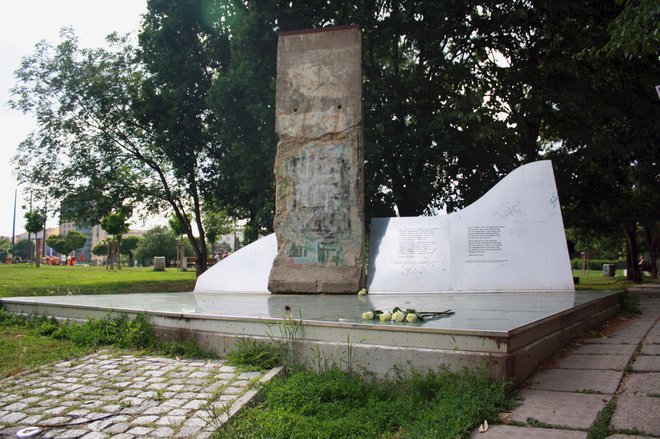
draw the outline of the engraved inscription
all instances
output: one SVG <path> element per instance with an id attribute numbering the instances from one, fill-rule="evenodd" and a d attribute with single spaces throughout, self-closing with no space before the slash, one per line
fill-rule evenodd
<path id="1" fill-rule="evenodd" d="M 470 226 L 467 228 L 468 248 L 468 257 L 478 257 L 491 256 L 502 251 L 502 244 L 501 235 L 506 226 L 496 225 L 490 225 L 486 226 Z M 503 260 L 481 260 L 480 258 L 479 262 L 503 262 Z"/>

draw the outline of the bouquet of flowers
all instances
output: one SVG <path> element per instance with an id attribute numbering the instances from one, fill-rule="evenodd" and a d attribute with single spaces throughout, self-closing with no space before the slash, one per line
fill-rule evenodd
<path id="1" fill-rule="evenodd" d="M 450 310 L 440 311 L 417 311 L 414 309 L 406 309 L 405 311 L 399 307 L 394 307 L 391 312 L 389 311 L 373 310 L 362 313 L 362 319 L 367 320 L 378 320 L 382 322 L 390 321 L 397 323 L 406 322 L 410 323 L 421 322 L 450 316 L 454 314 L 454 312 Z"/>

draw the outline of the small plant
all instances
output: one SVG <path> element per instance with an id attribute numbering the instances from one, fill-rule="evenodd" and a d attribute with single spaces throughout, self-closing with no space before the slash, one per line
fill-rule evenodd
<path id="1" fill-rule="evenodd" d="M 153 398 L 154 400 L 159 402 L 164 400 L 164 389 L 159 389 L 157 390 L 156 390 Z"/>
<path id="2" fill-rule="evenodd" d="M 639 298 L 631 295 L 627 290 L 620 294 L 619 299 L 620 309 L 623 314 L 632 315 L 641 315 L 641 308 Z"/>
<path id="3" fill-rule="evenodd" d="M 298 308 L 299 319 L 293 318 L 290 306 L 286 305 L 284 311 L 284 315 L 282 319 L 276 323 L 280 336 L 278 337 L 273 334 L 269 325 L 266 332 L 270 339 L 275 345 L 280 347 L 284 351 L 283 362 L 285 367 L 290 368 L 295 364 L 295 344 L 297 336 L 303 325 L 301 310 Z"/>
<path id="4" fill-rule="evenodd" d="M 598 414 L 594 422 L 590 428 L 588 434 L 588 439 L 597 439 L 606 438 L 610 433 L 609 429 L 609 425 L 615 409 L 615 404 L 614 400 L 610 400 L 605 406 Z"/>
<path id="5" fill-rule="evenodd" d="M 250 338 L 240 338 L 226 356 L 228 363 L 235 366 L 247 366 L 259 369 L 270 369 L 279 365 L 282 361 L 280 349 L 274 344 L 262 343 Z"/>

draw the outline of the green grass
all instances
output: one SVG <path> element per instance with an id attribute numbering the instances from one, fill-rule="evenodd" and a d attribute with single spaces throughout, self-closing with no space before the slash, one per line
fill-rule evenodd
<path id="1" fill-rule="evenodd" d="M 57 340 L 39 334 L 30 328 L 22 327 L 0 327 L 0 379 L 17 374 L 35 367 L 64 359 L 82 356 L 90 353 L 92 349 L 79 346 L 71 340 Z"/>
<path id="2" fill-rule="evenodd" d="M 298 371 L 285 378 L 274 379 L 263 388 L 264 402 L 258 406 L 247 409 L 236 418 L 215 433 L 214 438 L 328 438 L 420 438 L 424 437 L 453 438 L 465 437 L 485 419 L 495 422 L 499 411 L 510 405 L 508 384 L 490 381 L 485 370 L 453 372 L 444 370 L 425 376 L 415 374 L 392 381 L 365 380 L 359 376 L 332 368 L 325 372 Z"/>
<path id="3" fill-rule="evenodd" d="M 612 399 L 606 405 L 598 414 L 595 421 L 590 428 L 588 434 L 588 439 L 603 439 L 609 436 L 611 432 L 610 433 L 609 425 L 615 409 L 615 403 Z"/>
<path id="4" fill-rule="evenodd" d="M 130 320 L 126 315 L 115 317 L 106 316 L 100 319 L 90 319 L 81 324 L 68 321 L 62 322 L 55 319 L 42 316 L 29 318 L 10 314 L 0 308 L 0 379 L 37 366 L 85 355 L 101 347 L 110 347 L 127 350 L 138 351 L 189 358 L 209 358 L 214 356 L 200 350 L 198 346 L 191 341 L 162 343 L 158 340 L 146 315 L 139 315 Z"/>
<path id="5" fill-rule="evenodd" d="M 149 268 L 136 267 L 124 268 L 119 271 L 109 271 L 103 267 L 69 266 L 51 266 L 43 265 L 39 268 L 25 264 L 16 264 L 12 265 L 0 264 L 0 297 L 81 294 L 95 294 L 191 291 L 193 291 L 195 282 L 195 271 L 182 272 L 172 268 L 162 272 L 156 272 Z"/>
<path id="6" fill-rule="evenodd" d="M 633 282 L 626 280 L 621 269 L 617 271 L 617 276 L 613 277 L 603 276 L 602 271 L 590 270 L 585 273 L 581 270 L 573 270 L 573 276 L 580 278 L 579 284 L 575 285 L 576 290 L 613 290 L 624 289 L 635 284 Z"/>

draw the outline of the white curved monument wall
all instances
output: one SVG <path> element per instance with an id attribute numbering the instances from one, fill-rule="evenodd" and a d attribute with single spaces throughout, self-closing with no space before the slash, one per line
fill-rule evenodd
<path id="1" fill-rule="evenodd" d="M 573 282 L 560 208 L 551 162 L 540 161 L 520 167 L 507 176 L 479 200 L 461 211 L 447 215 L 428 217 L 379 218 L 372 221 L 369 259 L 368 286 L 370 294 L 381 293 L 532 291 L 574 291 Z M 274 233 L 245 247 L 218 263 L 198 278 L 194 292 L 268 292 L 268 278 L 278 248 Z"/>
<path id="2" fill-rule="evenodd" d="M 246 246 L 217 263 L 198 278 L 195 287 L 195 292 L 268 292 L 268 278 L 275 257 L 277 253 L 277 246 L 276 235 L 273 233 Z"/>
<path id="3" fill-rule="evenodd" d="M 560 208 L 551 162 L 541 161 L 522 166 L 508 175 L 479 200 L 461 211 L 447 215 L 431 217 L 380 218 L 372 221 L 369 259 L 368 288 L 371 293 L 494 291 L 574 291 L 573 282 Z"/>

